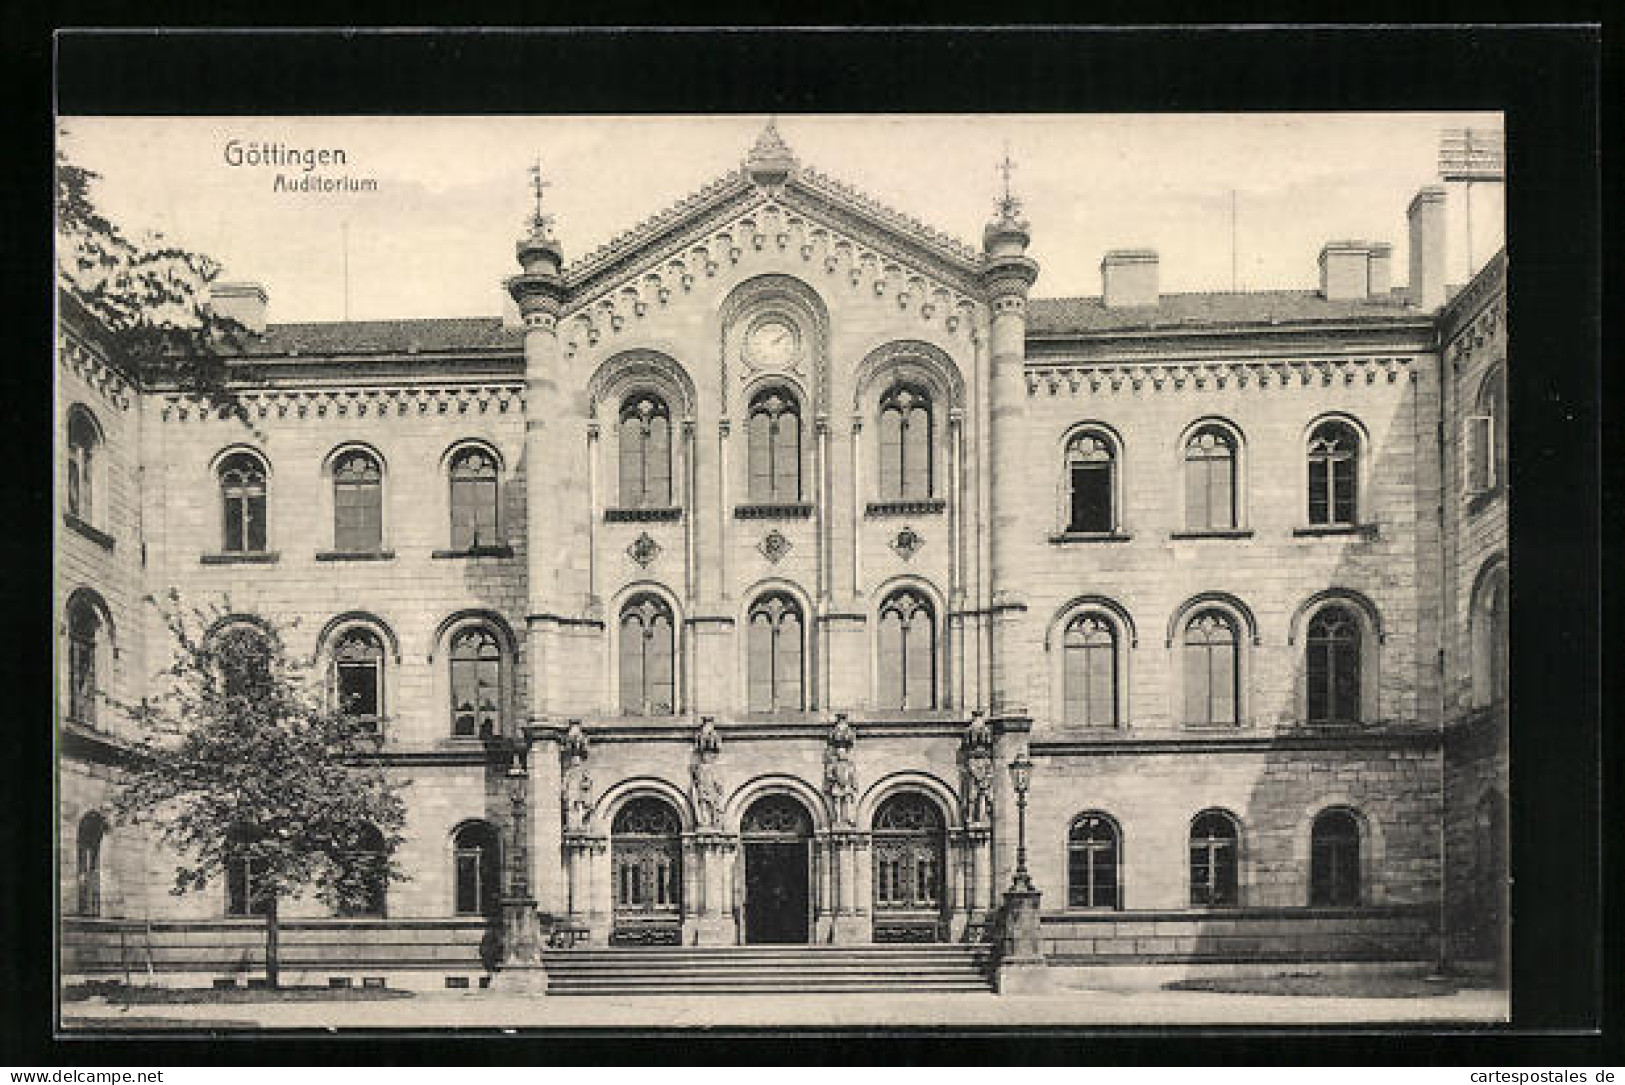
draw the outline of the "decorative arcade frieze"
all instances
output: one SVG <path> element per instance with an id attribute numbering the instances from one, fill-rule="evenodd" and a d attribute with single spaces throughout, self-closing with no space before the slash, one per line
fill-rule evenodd
<path id="1" fill-rule="evenodd" d="M 1261 360 L 1214 362 L 1141 363 L 1028 366 L 1025 377 L 1028 396 L 1130 391 L 1198 391 L 1229 388 L 1288 389 L 1296 387 L 1318 387 L 1388 384 L 1416 380 L 1413 356 L 1378 356 L 1329 359 Z"/>

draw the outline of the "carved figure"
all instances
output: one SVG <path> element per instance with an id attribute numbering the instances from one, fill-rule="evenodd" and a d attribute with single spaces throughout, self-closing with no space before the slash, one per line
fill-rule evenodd
<path id="1" fill-rule="evenodd" d="M 985 825 L 991 821 L 991 802 L 992 756 L 988 750 L 973 750 L 966 755 L 966 783 L 965 818 L 968 825 Z"/>
<path id="2" fill-rule="evenodd" d="M 855 827 L 856 818 L 857 780 L 853 751 L 856 735 L 844 715 L 838 715 L 826 749 L 825 762 L 825 783 L 836 825 L 843 828 Z"/>
<path id="3" fill-rule="evenodd" d="M 593 806 L 593 783 L 587 768 L 589 750 L 587 738 L 579 720 L 573 720 L 563 742 L 564 769 L 561 784 L 561 799 L 564 809 L 564 826 L 567 831 L 586 831 L 590 828 Z"/>
<path id="4" fill-rule="evenodd" d="M 691 793 L 700 827 L 720 830 L 722 821 L 723 788 L 715 766 L 721 752 L 721 741 L 713 717 L 705 716 L 695 736 L 694 754 L 691 766 Z"/>

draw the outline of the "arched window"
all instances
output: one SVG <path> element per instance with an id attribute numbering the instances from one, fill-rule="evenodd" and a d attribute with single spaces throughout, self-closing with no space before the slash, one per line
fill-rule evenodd
<path id="1" fill-rule="evenodd" d="M 1117 638 L 1114 626 L 1098 614 L 1084 613 L 1073 619 L 1066 628 L 1063 638 L 1064 719 L 1067 723 L 1091 726 L 1114 726 L 1117 722 Z"/>
<path id="2" fill-rule="evenodd" d="M 880 495 L 882 500 L 922 500 L 932 497 L 933 481 L 933 428 L 932 405 L 928 394 L 917 386 L 897 385 L 887 392 L 880 403 L 879 468 Z"/>
<path id="3" fill-rule="evenodd" d="M 224 551 L 232 553 L 257 553 L 265 551 L 267 543 L 267 497 L 266 472 L 263 463 L 253 455 L 246 453 L 232 453 L 221 462 L 218 472 L 223 517 L 222 546 Z"/>
<path id="4" fill-rule="evenodd" d="M 1068 443 L 1066 451 L 1068 514 L 1067 531 L 1081 533 L 1109 533 L 1116 527 L 1115 491 L 1116 454 L 1113 443 L 1101 432 L 1085 431 L 1074 436 Z"/>
<path id="5" fill-rule="evenodd" d="M 682 891 L 681 821 L 676 811 L 664 800 L 648 796 L 633 798 L 618 810 L 611 824 L 611 841 L 614 906 L 613 943 L 665 942 L 678 933 L 673 928 L 679 923 Z"/>
<path id="6" fill-rule="evenodd" d="M 1467 491 L 1474 494 L 1492 491 L 1504 483 L 1506 470 L 1505 384 L 1504 373 L 1498 366 L 1483 380 L 1471 415 L 1466 420 L 1466 454 L 1464 458 Z"/>
<path id="7" fill-rule="evenodd" d="M 363 917 L 383 917 L 386 913 L 387 887 L 387 860 L 384 836 L 374 825 L 363 825 L 348 851 L 347 859 L 350 865 L 348 873 L 354 893 L 339 909 L 341 915 Z"/>
<path id="8" fill-rule="evenodd" d="M 251 831 L 245 828 L 238 828 L 228 835 L 224 864 L 226 876 L 226 915 L 234 917 L 260 916 L 266 914 L 269 898 L 263 879 L 263 869 L 250 850 L 256 839 Z"/>
<path id="9" fill-rule="evenodd" d="M 212 637 L 211 648 L 219 666 L 225 695 L 255 700 L 262 697 L 271 678 L 272 647 L 264 631 L 245 621 L 236 621 L 216 631 Z"/>
<path id="10" fill-rule="evenodd" d="M 1191 531 L 1203 531 L 1233 529 L 1237 526 L 1236 450 L 1234 436 L 1221 425 L 1204 425 L 1195 431 L 1187 441 L 1184 453 L 1185 462 L 1186 526 Z"/>
<path id="11" fill-rule="evenodd" d="M 940 908 L 943 900 L 944 846 L 945 831 L 942 813 L 932 801 L 915 792 L 904 792 L 886 799 L 876 811 L 873 824 L 873 892 L 876 911 L 934 910 Z"/>
<path id="12" fill-rule="evenodd" d="M 619 668 L 622 712 L 626 715 L 672 715 L 676 710 L 675 690 L 674 625 L 672 612 L 663 599 L 651 593 L 642 593 L 628 600 L 621 613 Z"/>
<path id="13" fill-rule="evenodd" d="M 1313 525 L 1354 525 L 1357 521 L 1357 479 L 1359 463 L 1359 438 L 1354 428 L 1344 421 L 1333 419 L 1321 423 L 1311 432 L 1308 448 L 1308 502 L 1309 522 Z"/>
<path id="14" fill-rule="evenodd" d="M 1198 725 L 1236 724 L 1238 718 L 1238 634 L 1233 620 L 1222 611 L 1215 609 L 1198 611 L 1187 623 L 1183 634 L 1185 722 Z"/>
<path id="15" fill-rule="evenodd" d="M 501 732 L 502 677 L 503 653 L 495 633 L 485 626 L 474 625 L 458 630 L 451 639 L 449 658 L 453 736 L 488 738 Z"/>
<path id="16" fill-rule="evenodd" d="M 87 410 L 76 406 L 70 413 L 67 430 L 67 478 L 66 511 L 86 523 L 94 523 L 97 511 L 95 485 L 96 459 L 99 453 L 100 433 L 95 421 Z"/>
<path id="17" fill-rule="evenodd" d="M 1307 712 L 1309 723 L 1324 724 L 1358 722 L 1361 717 L 1361 627 L 1356 617 L 1346 606 L 1330 605 L 1319 609 L 1310 620 L 1306 640 Z"/>
<path id="18" fill-rule="evenodd" d="M 1361 895 L 1360 827 L 1355 817 L 1349 810 L 1334 809 L 1321 812 L 1315 820 L 1311 832 L 1310 881 L 1310 904 L 1314 906 L 1347 907 L 1359 904 Z"/>
<path id="19" fill-rule="evenodd" d="M 886 709 L 932 709 L 936 707 L 936 633 L 934 609 L 922 593 L 912 589 L 904 589 L 894 593 L 885 600 L 879 611 L 878 667 L 879 675 L 879 707 Z"/>
<path id="20" fill-rule="evenodd" d="M 1192 907 L 1223 907 L 1236 905 L 1239 901 L 1239 832 L 1234 819 L 1225 812 L 1213 810 L 1201 813 L 1192 821 L 1190 833 L 1190 898 Z"/>
<path id="21" fill-rule="evenodd" d="M 382 470 L 378 459 L 361 449 L 344 452 L 335 462 L 333 470 L 335 523 L 334 530 L 334 546 L 336 550 L 355 552 L 379 550 L 382 545 Z"/>
<path id="22" fill-rule="evenodd" d="M 783 593 L 775 593 L 758 599 L 750 609 L 747 636 L 749 708 L 752 712 L 797 711 L 804 709 L 803 674 L 804 633 L 801 610 L 793 598 Z"/>
<path id="23" fill-rule="evenodd" d="M 778 389 L 768 389 L 756 394 L 751 401 L 748 428 L 748 498 L 753 503 L 794 503 L 801 499 L 801 423 L 797 401 L 788 392 Z"/>
<path id="24" fill-rule="evenodd" d="M 1119 832 L 1113 820 L 1104 814 L 1086 813 L 1073 820 L 1068 837 L 1068 906 L 1076 908 L 1095 908 L 1114 909 L 1120 906 L 1119 885 L 1120 849 Z"/>
<path id="25" fill-rule="evenodd" d="M 620 504 L 625 507 L 666 507 L 672 505 L 672 441 L 670 412 L 664 400 L 652 394 L 642 393 L 629 397 L 622 405 L 620 413 L 619 460 Z"/>
<path id="26" fill-rule="evenodd" d="M 87 724 L 96 723 L 98 691 L 98 650 L 102 624 L 95 608 L 87 599 L 79 598 L 71 603 L 68 617 L 69 637 L 69 718 Z"/>
<path id="27" fill-rule="evenodd" d="M 494 457 L 483 448 L 469 447 L 456 452 L 450 463 L 451 548 L 458 550 L 468 550 L 483 546 L 499 546 L 498 523 L 498 464 Z"/>
<path id="28" fill-rule="evenodd" d="M 1505 567 L 1494 570 L 1480 580 L 1471 614 L 1472 696 L 1474 707 L 1481 707 L 1505 701 L 1508 690 L 1508 588 Z"/>
<path id="29" fill-rule="evenodd" d="M 334 681 L 338 708 L 346 715 L 356 719 L 372 730 L 376 730 L 383 711 L 383 688 L 384 650 L 382 642 L 376 633 L 363 627 L 352 627 L 339 636 L 333 651 Z"/>
<path id="30" fill-rule="evenodd" d="M 102 849 L 107 832 L 107 823 L 98 812 L 90 812 L 82 818 L 78 827 L 76 846 L 76 909 L 78 916 L 97 917 L 102 914 L 102 892 L 101 883 Z"/>
<path id="31" fill-rule="evenodd" d="M 476 821 L 463 824 L 453 836 L 454 882 L 454 910 L 458 916 L 481 916 L 492 918 L 497 915 L 500 888 L 498 839 L 495 831 L 487 822 Z"/>

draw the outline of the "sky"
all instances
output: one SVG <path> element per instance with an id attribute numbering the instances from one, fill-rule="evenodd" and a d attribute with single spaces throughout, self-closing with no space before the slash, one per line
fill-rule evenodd
<path id="1" fill-rule="evenodd" d="M 577 259 L 739 165 L 768 119 L 756 116 L 586 117 L 64 118 L 60 125 L 68 158 L 103 175 L 94 199 L 129 234 L 158 231 L 173 243 L 211 255 L 226 267 L 222 279 L 264 284 L 272 322 L 497 315 L 504 303 L 501 281 L 516 271 L 514 248 L 532 204 L 528 168 L 539 156 L 548 185 L 545 201 L 568 260 Z M 1003 183 L 996 167 L 1007 147 L 1015 166 L 1010 183 L 1033 227 L 1030 254 L 1041 266 L 1034 296 L 1098 295 L 1100 256 L 1114 247 L 1158 249 L 1163 292 L 1231 289 L 1233 202 L 1236 284 L 1245 289 L 1311 289 L 1318 286 L 1317 255 L 1328 240 L 1354 238 L 1393 242 L 1396 286 L 1407 279 L 1406 206 L 1419 187 L 1436 182 L 1439 131 L 1452 127 L 1501 128 L 1495 113 L 1344 114 L 780 115 L 778 129 L 800 161 L 976 247 Z M 276 177 L 304 177 L 303 166 L 232 166 L 226 156 L 231 142 L 343 150 L 345 165 L 316 166 L 311 175 L 372 179 L 370 191 L 323 193 L 275 191 Z M 1502 241 L 1499 186 L 1479 184 L 1472 189 L 1472 256 L 1463 240 L 1463 186 L 1451 186 L 1451 281 L 1464 281 Z"/>

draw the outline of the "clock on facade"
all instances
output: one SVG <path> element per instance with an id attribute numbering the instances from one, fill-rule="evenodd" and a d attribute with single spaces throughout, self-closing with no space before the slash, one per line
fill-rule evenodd
<path id="1" fill-rule="evenodd" d="M 769 319 L 759 323 L 749 332 L 745 346 L 746 359 L 751 365 L 762 368 L 786 368 L 793 364 L 799 353 L 799 332 L 793 324 L 781 319 Z"/>

